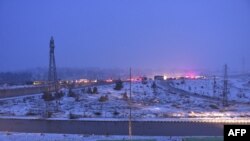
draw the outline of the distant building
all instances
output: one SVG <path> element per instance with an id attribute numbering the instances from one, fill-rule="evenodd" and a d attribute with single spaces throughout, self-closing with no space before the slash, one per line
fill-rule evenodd
<path id="1" fill-rule="evenodd" d="M 174 80 L 178 79 L 174 77 L 172 78 L 168 78 L 165 80 Z"/>
<path id="2" fill-rule="evenodd" d="M 141 78 L 142 84 L 147 84 L 148 83 L 147 79 L 148 81 L 147 76 L 146 78 L 145 76 Z"/>
<path id="3" fill-rule="evenodd" d="M 164 76 L 160 75 L 156 75 L 155 77 L 154 75 L 154 80 L 164 80 Z"/>

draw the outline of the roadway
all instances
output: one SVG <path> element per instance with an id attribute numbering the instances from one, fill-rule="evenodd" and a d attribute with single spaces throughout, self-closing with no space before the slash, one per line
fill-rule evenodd
<path id="1" fill-rule="evenodd" d="M 0 131 L 18 132 L 39 133 L 49 133 L 72 134 L 79 134 L 112 135 L 128 135 L 128 121 L 91 121 L 69 120 L 55 120 L 33 119 L 0 119 Z M 192 122 L 154 121 L 132 121 L 132 129 L 133 135 L 148 136 L 223 136 L 223 123 L 208 123 Z"/>
<path id="2" fill-rule="evenodd" d="M 23 96 L 27 96 L 31 95 L 40 94 L 47 90 L 48 88 L 48 86 L 42 85 L 40 86 L 36 86 L 20 88 L 6 89 L 0 89 L 0 99 L 5 98 L 16 97 Z M 101 85 L 105 85 L 112 84 L 114 83 L 88 83 L 90 84 L 85 84 L 81 86 L 74 87 L 73 89 L 79 89 L 83 88 L 96 86 Z"/>

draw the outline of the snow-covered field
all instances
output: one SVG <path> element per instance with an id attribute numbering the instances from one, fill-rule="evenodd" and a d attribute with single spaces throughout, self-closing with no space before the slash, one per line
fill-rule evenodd
<path id="1" fill-rule="evenodd" d="M 210 77 L 211 78 L 201 79 L 197 79 L 199 80 L 194 79 L 174 80 L 173 81 L 172 86 L 189 92 L 194 93 L 201 95 L 204 95 L 217 98 L 222 98 L 223 88 L 223 78 L 219 77 L 214 78 Z M 250 104 L 250 86 L 249 82 L 250 78 L 241 76 L 242 77 L 229 77 L 228 82 L 228 100 L 232 101 L 245 102 L 249 102 Z"/>
<path id="2" fill-rule="evenodd" d="M 250 115 L 250 105 L 244 104 L 232 104 L 226 108 L 222 108 L 221 102 L 180 94 L 182 93 L 174 93 L 165 89 L 160 84 L 156 82 L 157 88 L 153 90 L 152 86 L 153 80 L 147 84 L 143 84 L 140 82 L 136 82 L 132 83 L 132 101 L 131 103 L 133 119 L 147 119 L 162 120 L 172 118 L 245 118 L 249 119 Z M 77 95 L 74 97 L 68 97 L 68 89 L 63 90 L 65 95 L 60 101 L 59 110 L 54 110 L 50 118 L 69 119 L 103 118 L 122 119 L 127 119 L 129 114 L 129 103 L 128 99 L 125 95 L 126 92 L 129 97 L 129 83 L 124 83 L 124 88 L 119 91 L 113 89 L 115 85 L 114 84 L 98 86 L 98 94 L 89 94 L 81 89 L 76 89 L 72 91 Z M 46 108 L 46 104 L 40 95 L 10 98 L 0 100 L 0 117 L 6 117 L 23 118 L 27 117 L 32 118 L 41 118 Z M 174 85 L 177 87 L 186 90 L 192 87 L 191 90 L 196 90 L 200 94 L 200 90 L 204 90 L 204 94 L 210 94 L 210 80 L 186 80 L 184 84 Z M 100 102 L 100 96 L 107 96 L 109 100 Z M 246 97 L 249 96 L 249 91 L 243 87 Z M 55 101 L 50 102 L 50 107 L 56 107 Z M 178 79 L 175 83 L 180 83 Z M 202 89 L 200 85 L 204 85 Z"/>
<path id="3" fill-rule="evenodd" d="M 88 135 L 83 135 L 75 134 L 77 135 L 67 134 L 52 134 L 34 133 L 20 133 L 4 132 L 0 132 L 0 140 L 3 141 L 63 141 L 91 141 L 110 140 L 127 140 L 131 138 L 127 136 L 106 136 Z M 138 136 L 132 136 L 132 139 L 136 139 L 141 140 L 145 139 L 150 140 L 148 139 L 155 141 L 180 141 L 183 139 L 180 137 L 164 137 L 160 136 L 156 137 L 150 137 L 144 136 L 146 137 Z"/>

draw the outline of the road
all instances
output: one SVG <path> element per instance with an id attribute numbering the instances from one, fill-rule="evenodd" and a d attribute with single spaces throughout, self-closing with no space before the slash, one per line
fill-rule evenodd
<path id="1" fill-rule="evenodd" d="M 128 121 L 90 121 L 68 120 L 52 120 L 34 119 L 30 120 L 24 119 L 0 119 L 0 131 L 18 132 L 39 133 L 50 133 L 73 134 L 84 134 L 107 135 L 128 135 Z M 133 135 L 162 136 L 223 136 L 223 123 L 209 123 L 187 122 L 171 122 L 149 121 L 132 121 L 132 129 Z"/>
<path id="2" fill-rule="evenodd" d="M 26 96 L 42 93 L 48 89 L 48 87 L 46 86 L 35 86 L 33 87 L 28 87 L 12 89 L 0 89 L 0 99 L 2 98 L 6 98 L 22 96 Z M 87 87 L 91 87 L 101 85 L 105 85 L 112 84 L 114 83 L 89 83 L 91 84 L 86 84 L 82 86 L 79 86 L 72 89 L 79 89 Z"/>

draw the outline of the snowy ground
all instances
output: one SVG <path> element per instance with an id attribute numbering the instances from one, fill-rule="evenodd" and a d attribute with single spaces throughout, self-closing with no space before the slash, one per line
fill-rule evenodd
<path id="1" fill-rule="evenodd" d="M 182 93 L 174 93 L 170 91 L 166 91 L 163 86 L 157 83 L 158 88 L 154 89 L 151 87 L 153 82 L 148 82 L 148 84 L 143 84 L 140 82 L 134 82 L 132 85 L 132 109 L 133 119 L 155 119 L 178 118 L 236 118 L 245 118 L 249 119 L 250 115 L 250 105 L 244 104 L 232 104 L 228 107 L 224 109 L 221 105 L 221 102 L 180 94 Z M 58 111 L 54 111 L 51 118 L 72 119 L 99 118 L 127 119 L 129 111 L 129 103 L 126 97 L 123 96 L 125 92 L 129 97 L 129 84 L 124 82 L 124 88 L 119 91 L 114 90 L 114 84 L 99 86 L 97 86 L 98 90 L 98 94 L 89 94 L 80 89 L 73 90 L 77 97 L 67 97 L 68 89 L 64 90 L 65 96 L 61 99 L 59 109 Z M 9 117 L 22 118 L 26 117 L 33 118 L 41 118 L 45 110 L 46 105 L 44 101 L 41 97 L 41 95 L 30 96 L 2 99 L 0 101 L 0 117 Z M 173 85 L 181 89 L 188 90 L 190 86 L 192 86 L 191 90 L 196 89 L 197 93 L 201 90 L 199 85 L 203 85 L 204 94 L 211 95 L 210 91 L 210 80 L 186 80 L 184 84 Z M 246 87 L 243 87 L 243 81 L 241 86 L 244 88 L 244 93 L 247 98 L 243 99 L 239 98 L 234 100 L 246 101 L 250 93 Z M 104 102 L 99 101 L 100 97 L 106 95 L 108 96 L 108 100 Z M 51 106 L 49 107 L 56 107 L 54 102 L 50 102 Z M 232 95 L 238 95 L 234 91 L 230 91 Z M 177 80 L 173 83 L 181 83 Z M 232 85 L 235 87 L 240 84 L 238 82 L 237 85 Z M 230 84 L 234 84 L 232 80 Z"/>
<path id="2" fill-rule="evenodd" d="M 177 80 L 173 80 L 172 86 L 176 87 L 177 88 L 182 89 L 189 92 L 198 94 L 203 95 L 209 96 L 211 97 L 222 98 L 223 88 L 223 78 L 219 77 L 215 77 L 217 78 L 215 79 L 212 77 L 205 79 L 199 79 L 197 80 L 193 79 Z M 235 101 L 245 102 L 249 102 L 250 104 L 250 86 L 248 82 L 249 82 L 250 78 L 241 76 L 242 77 L 229 77 L 228 84 L 228 100 Z"/>
<path id="3" fill-rule="evenodd" d="M 105 136 L 87 135 L 81 135 L 63 134 L 52 134 L 34 133 L 20 133 L 4 132 L 0 132 L 0 140 L 3 141 L 63 141 L 93 141 L 108 140 L 112 141 L 113 140 L 122 140 L 131 139 L 127 136 Z M 143 141 L 143 139 L 151 140 L 154 141 L 180 141 L 183 139 L 180 137 L 148 137 L 136 136 L 132 136 L 132 139 L 137 139 Z"/>

